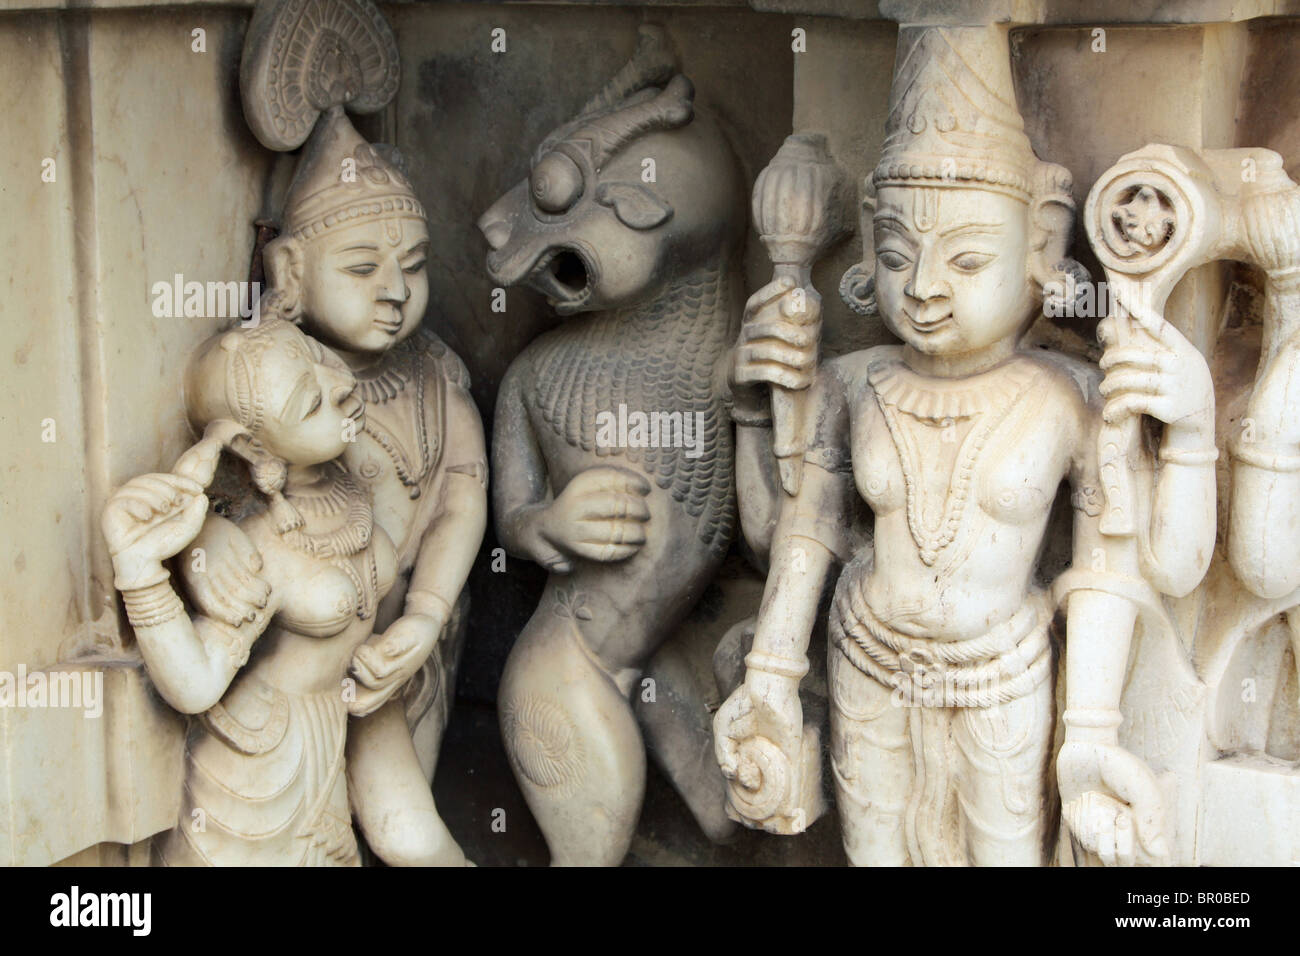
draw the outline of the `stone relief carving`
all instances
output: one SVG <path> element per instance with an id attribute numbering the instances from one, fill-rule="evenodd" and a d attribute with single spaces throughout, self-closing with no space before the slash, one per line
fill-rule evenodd
<path id="1" fill-rule="evenodd" d="M 512 364 L 498 395 L 493 441 L 495 518 L 499 538 L 510 552 L 536 561 L 551 572 L 545 597 L 510 653 L 498 696 L 502 732 L 511 763 L 556 864 L 617 864 L 626 853 L 640 810 L 645 774 L 645 747 L 629 699 L 651 655 L 680 624 L 727 553 L 735 526 L 734 450 L 717 372 L 734 333 L 735 258 L 742 235 L 744 209 L 734 157 L 714 123 L 694 109 L 692 83 L 679 72 L 663 31 L 644 26 L 636 55 L 572 120 L 551 133 L 534 152 L 530 176 L 494 204 L 478 222 L 490 246 L 488 273 L 503 286 L 525 283 L 544 293 L 565 324 L 533 342 Z M 690 723 L 703 701 L 668 716 Z M 653 182 L 642 179 L 647 159 L 657 167 Z M 721 780 L 713 789 L 720 817 Z M 641 418 L 625 428 L 623 415 Z"/>
<path id="2" fill-rule="evenodd" d="M 388 863 L 464 863 L 463 855 L 438 815 L 407 724 L 433 717 L 432 763 L 447 716 L 459 638 L 455 606 L 485 528 L 487 471 L 481 424 L 462 364 L 432 332 L 420 328 L 427 303 L 428 218 L 401 170 L 355 132 L 343 108 L 380 109 L 397 89 L 397 50 L 386 24 L 369 3 L 338 0 L 261 3 L 246 40 L 241 79 L 246 115 L 265 147 L 281 151 L 306 143 L 283 204 L 278 233 L 261 251 L 270 287 L 262 301 L 264 328 L 243 334 L 267 355 L 280 339 L 294 355 L 309 342 L 291 321 L 338 351 L 311 342 L 310 351 L 341 367 L 332 381 L 313 389 L 309 376 L 289 380 L 290 415 L 310 424 L 331 403 L 348 402 L 350 412 L 328 481 L 308 481 L 294 493 L 294 509 L 329 532 L 303 532 L 274 487 L 297 447 L 262 449 L 257 435 L 269 403 L 254 363 L 234 361 L 225 379 L 219 369 L 202 374 L 233 389 L 257 413 L 245 424 L 257 454 L 253 482 L 269 495 L 276 528 L 293 548 L 343 571 L 360 596 L 354 615 L 367 626 L 347 625 L 350 659 L 333 652 L 357 686 L 342 686 L 342 674 L 313 686 L 297 724 L 337 723 L 325 742 L 287 737 L 303 690 L 294 683 L 267 681 L 212 708 L 203 719 L 234 752 L 272 758 L 244 766 L 207 735 L 191 741 L 188 791 L 197 813 L 210 814 L 257 851 L 212 846 L 178 826 L 163 855 L 177 862 L 356 862 L 350 819 L 354 812 L 372 850 Z M 330 762 L 312 770 L 329 787 L 329 838 L 310 832 L 326 853 L 296 857 L 294 847 L 256 844 L 254 835 L 275 829 L 298 841 L 308 831 L 258 816 L 261 788 L 278 793 L 286 781 L 252 776 L 250 767 L 283 763 L 287 773 L 302 753 L 326 747 Z M 273 613 L 249 609 L 273 589 L 262 550 L 230 533 L 233 545 L 217 539 L 201 569 L 183 574 L 197 609 L 232 626 Z M 267 659 L 279 655 L 286 670 L 308 651 L 311 637 L 335 638 L 341 628 L 295 625 L 282 604 Z M 345 624 L 354 608 L 314 591 L 307 601 Z M 359 570 L 343 559 L 364 551 L 373 536 L 383 543 Z M 193 416 L 204 423 L 232 417 L 216 411 Z M 240 357 L 239 338 L 226 337 L 224 350 Z M 317 800 L 285 788 L 285 801 Z M 209 772 L 225 761 L 232 779 Z M 345 785 L 343 725 L 348 714 Z M 151 674 L 168 664 L 150 661 Z"/>
<path id="3" fill-rule="evenodd" d="M 852 865 L 1233 865 L 1300 861 L 1300 426 L 1293 424 L 1300 353 L 1300 190 L 1272 149 L 1149 144 L 1115 160 L 1044 147 L 1017 103 L 1009 26 L 908 25 L 993 18 L 894 2 L 898 44 L 882 153 L 862 186 L 862 261 L 844 273 L 838 291 L 853 316 L 893 333 L 899 343 L 824 357 L 823 326 L 835 333 L 812 270 L 851 229 L 848 141 L 827 112 L 810 109 L 806 63 L 791 136 L 751 185 L 753 240 L 746 251 L 745 186 L 732 116 L 702 111 L 662 28 L 643 25 L 633 60 L 532 151 L 528 175 L 479 219 L 492 284 L 540 291 L 560 322 L 516 356 L 498 390 L 493 440 L 494 518 L 501 545 L 546 570 L 544 593 L 506 660 L 495 713 L 510 768 L 556 864 L 617 865 L 633 844 L 652 757 L 710 841 L 803 833 L 831 809 Z M 137 475 L 109 496 L 99 523 L 134 644 L 107 612 L 76 631 L 52 661 L 73 671 L 117 670 L 117 735 L 150 746 L 185 726 L 184 790 L 174 827 L 152 840 L 156 864 L 331 865 L 466 864 L 430 788 L 467 636 L 467 581 L 487 528 L 488 453 L 466 366 L 439 336 L 427 264 L 440 240 L 395 148 L 366 141 L 353 117 L 387 109 L 404 86 L 394 34 L 370 0 L 257 0 L 238 71 L 243 116 L 264 152 L 294 155 L 254 249 L 253 277 L 266 279 L 259 324 L 214 335 L 185 366 L 184 410 L 198 438 L 168 471 Z M 1095 348 L 1051 317 L 1089 297 L 1104 302 Z M 704 594 L 748 560 L 766 581 L 728 593 L 722 614 Z M 709 645 L 723 632 L 706 691 L 674 645 Z M 744 303 L 742 269 L 764 251 L 774 272 Z M 115 821 L 113 840 L 139 840 L 173 817 L 174 798 L 144 831 Z M 1084 237 L 1102 270 L 1096 277 L 1067 253 Z M 169 369 L 214 323 L 158 359 Z M 1205 307 L 1210 275 L 1225 283 L 1226 303 Z M 664 703 L 639 706 L 647 677 Z M 125 797 L 100 801 L 125 821 Z"/>
<path id="4" fill-rule="evenodd" d="M 1218 458 L 1222 483 L 1230 490 L 1221 512 L 1218 547 L 1204 582 L 1181 602 L 1165 599 L 1144 615 L 1122 709 L 1121 740 L 1165 778 L 1174 863 L 1289 862 L 1296 849 L 1288 834 L 1278 832 L 1269 847 L 1225 838 L 1243 800 L 1285 813 L 1293 770 L 1282 756 L 1268 753 L 1267 717 L 1262 740 L 1241 708 L 1242 678 L 1280 696 L 1288 676 L 1269 674 L 1286 656 L 1262 650 L 1279 622 L 1290 645 L 1289 612 L 1295 603 L 1293 565 L 1280 543 L 1291 540 L 1293 496 L 1286 487 L 1288 434 L 1280 416 L 1289 358 L 1292 272 L 1297 268 L 1296 185 L 1283 173 L 1280 155 L 1263 149 L 1192 150 L 1155 144 L 1124 157 L 1098 180 L 1090 194 L 1086 224 L 1118 306 L 1100 330 L 1107 349 L 1102 363 L 1146 392 L 1155 378 L 1175 372 L 1158 339 L 1171 335 L 1163 304 L 1178 280 L 1190 269 L 1221 258 L 1251 263 L 1265 272 L 1262 320 L 1254 348 L 1237 335 L 1222 334 L 1215 389 L 1230 411 L 1218 421 L 1219 449 L 1209 444 L 1167 460 L 1207 470 Z M 1118 532 L 1130 535 L 1148 497 L 1146 469 L 1119 466 L 1105 489 Z M 1110 436 L 1112 457 L 1121 463 L 1141 439 L 1133 417 Z M 1253 709 L 1272 713 L 1274 723 L 1293 727 L 1295 700 L 1276 700 Z M 1224 372 L 1230 366 L 1255 367 L 1254 380 Z M 1198 503 L 1194 516 L 1205 520 L 1214 514 L 1213 501 Z M 1129 398 L 1130 407 L 1150 412 L 1152 398 Z M 1184 591 L 1163 588 L 1149 569 L 1145 575 L 1164 592 L 1182 598 Z M 1134 543 L 1139 558 L 1149 551 L 1140 535 Z M 1233 798 L 1226 798 L 1223 776 L 1230 775 Z M 1187 517 L 1166 532 L 1182 533 Z M 1287 748 L 1274 734 L 1274 751 Z"/>
<path id="5" fill-rule="evenodd" d="M 341 362 L 287 321 L 272 318 L 256 328 L 222 333 L 196 353 L 186 377 L 187 414 L 204 436 L 168 473 L 135 477 L 112 496 L 102 517 L 119 588 L 153 683 L 172 707 L 194 716 L 187 745 L 185 798 L 177 825 L 158 845 L 159 856 L 168 865 L 359 864 L 343 764 L 349 714 L 370 706 L 368 697 L 348 702 L 341 685 L 359 650 L 372 635 L 376 608 L 396 577 L 396 554 L 389 536 L 375 524 L 369 498 L 339 462 L 348 429 L 365 418 L 354 379 Z M 206 493 L 224 448 L 245 459 L 265 506 L 237 523 L 209 513 Z M 193 548 L 212 558 L 215 583 L 206 582 L 204 563 L 181 560 L 182 576 L 207 610 L 187 611 L 163 562 Z M 409 618 L 374 645 L 382 653 L 415 640 L 419 622 Z"/>
<path id="6" fill-rule="evenodd" d="M 1115 740 L 1130 630 L 1146 586 L 1132 548 L 1100 527 L 1108 420 L 1135 409 L 1168 421 L 1151 509 L 1150 562 L 1165 589 L 1186 592 L 1200 580 L 1211 543 L 1213 505 L 1213 397 L 1205 361 L 1171 326 L 1157 344 L 1165 375 L 1135 383 L 1122 353 L 1104 380 L 1096 369 L 1066 355 L 1017 347 L 1053 278 L 1080 272 L 1064 255 L 1073 214 L 1069 172 L 1034 156 L 1015 105 L 1004 31 L 994 28 L 903 30 L 882 157 L 874 172 L 874 292 L 849 287 L 859 302 L 873 294 L 883 320 L 904 343 L 838 357 L 813 374 L 814 343 L 790 317 L 794 290 L 777 288 L 751 321 L 764 323 L 782 351 L 746 360 L 736 377 L 810 389 L 810 440 L 798 493 L 784 501 L 773 542 L 771 571 L 744 682 L 715 717 L 718 754 L 737 811 L 770 810 L 791 796 L 755 800 L 796 775 L 771 776 L 771 768 L 798 767 L 803 730 L 797 690 L 824 582 L 843 563 L 830 618 L 831 752 L 838 812 L 849 861 L 869 865 L 1043 864 L 1054 832 L 1051 786 L 1055 697 L 1050 631 L 1054 604 L 1034 571 L 1057 486 L 1069 483 L 1075 512 L 1065 643 L 1063 741 L 1056 764 L 1071 831 L 1084 848 L 1109 862 L 1162 859 L 1167 852 L 1159 790 L 1151 771 Z M 848 532 L 859 501 L 875 516 L 870 545 Z M 1180 511 L 1189 500 L 1209 506 L 1188 516 Z"/>
<path id="7" fill-rule="evenodd" d="M 457 863 L 464 858 L 434 807 L 428 786 L 450 710 L 455 668 L 465 636 L 461 592 L 485 529 L 487 468 L 484 436 L 464 365 L 423 321 L 428 301 L 428 219 L 394 153 L 364 142 L 343 111 L 374 112 L 390 102 L 398 85 L 397 47 L 383 17 L 366 0 L 278 2 L 260 4 L 249 32 L 240 74 L 243 102 L 250 125 L 266 147 L 282 151 L 306 143 L 283 205 L 278 237 L 266 244 L 262 255 L 270 286 L 266 308 L 296 322 L 335 351 L 353 372 L 368 415 L 343 457 L 354 481 L 374 500 L 375 519 L 397 546 L 397 584 L 376 613 L 376 626 L 410 632 L 384 646 L 359 648 L 354 673 L 361 686 L 347 760 L 359 819 L 372 849 L 387 861 Z M 422 752 L 412 751 L 412 731 Z"/>

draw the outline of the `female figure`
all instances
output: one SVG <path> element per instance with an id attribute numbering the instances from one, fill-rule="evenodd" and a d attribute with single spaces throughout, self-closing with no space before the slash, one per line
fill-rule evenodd
<path id="1" fill-rule="evenodd" d="M 364 646 L 383 659 L 399 658 L 435 621 L 411 614 L 372 639 L 376 609 L 395 579 L 397 558 L 388 535 L 373 522 L 370 499 L 337 460 L 365 416 L 353 376 L 334 357 L 287 322 L 272 319 L 257 328 L 225 333 L 208 342 L 192 360 L 186 376 L 187 412 L 204 438 L 180 459 L 172 473 L 138 476 L 112 495 L 102 519 L 123 599 L 151 678 L 165 700 L 183 713 L 201 715 L 190 727 L 184 802 L 177 826 L 158 843 L 166 864 L 251 865 L 357 865 L 343 762 L 348 713 L 364 707 L 344 679 Z M 237 524 L 207 512 L 206 485 L 211 481 L 223 446 L 247 461 L 264 504 Z M 183 551 L 215 562 L 183 560 L 189 580 L 243 565 L 258 573 L 227 578 L 215 587 L 226 598 L 218 613 L 188 613 L 162 562 Z"/>
<path id="2" fill-rule="evenodd" d="M 1076 581 L 1068 600 L 1065 738 L 1058 769 L 1077 838 L 1108 862 L 1161 856 L 1160 797 L 1150 771 L 1117 744 L 1118 704 L 1141 577 L 1101 532 L 1097 434 L 1104 417 L 1136 409 L 1166 421 L 1152 517 L 1151 559 L 1162 590 L 1187 592 L 1200 579 L 1213 539 L 1213 400 L 1206 363 L 1171 326 L 1162 331 L 1159 371 L 1129 366 L 1121 353 L 1107 378 L 1066 355 L 1018 349 L 1018 340 L 1041 307 L 1043 286 L 1062 273 L 1073 209 L 1068 172 L 1033 155 L 1014 104 L 1004 32 L 994 29 L 918 31 L 901 39 L 885 148 L 874 178 L 875 293 L 880 315 L 904 344 L 869 349 L 832 360 L 814 378 L 807 317 L 796 325 L 789 316 L 817 299 L 789 282 L 771 284 L 751 298 L 735 363 L 738 421 L 762 422 L 750 385 L 764 382 L 811 391 L 810 444 L 797 497 L 785 501 L 774 536 L 771 567 L 745 680 L 715 720 L 718 756 L 738 807 L 753 805 L 775 763 L 797 761 L 801 728 L 798 685 L 822 589 L 836 562 L 845 562 L 830 617 L 831 754 L 845 848 L 852 863 L 870 865 L 1040 865 L 1050 836 L 1048 767 L 1054 722 L 1053 663 L 1048 634 L 1054 608 L 1034 578 L 1052 503 L 1063 480 L 1072 490 Z M 1172 502 L 1206 518 L 1186 540 L 1175 541 L 1163 521 Z M 874 517 L 874 545 L 854 551 L 848 530 L 861 501 Z"/>

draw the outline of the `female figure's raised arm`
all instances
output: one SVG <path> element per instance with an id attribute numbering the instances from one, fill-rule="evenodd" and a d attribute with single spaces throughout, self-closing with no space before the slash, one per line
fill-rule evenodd
<path id="1" fill-rule="evenodd" d="M 167 702 L 183 713 L 202 713 L 218 702 L 246 659 L 250 647 L 266 627 L 275 610 L 269 588 L 251 602 L 248 614 L 221 615 L 227 619 L 197 615 L 192 620 L 173 586 L 163 562 L 183 550 L 204 533 L 205 547 L 236 547 L 243 533 L 224 519 L 207 517 L 208 500 L 203 491 L 212 478 L 222 444 L 210 431 L 206 437 L 180 459 L 172 473 L 143 475 L 128 482 L 109 499 L 101 521 L 114 563 L 115 585 L 122 593 L 128 615 L 153 682 Z"/>

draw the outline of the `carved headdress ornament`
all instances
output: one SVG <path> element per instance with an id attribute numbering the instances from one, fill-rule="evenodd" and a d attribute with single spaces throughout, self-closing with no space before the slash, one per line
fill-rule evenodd
<path id="1" fill-rule="evenodd" d="M 876 188 L 892 185 L 971 187 L 1003 192 L 1027 201 L 1034 196 L 1054 195 L 1068 201 L 1071 179 L 1065 168 L 1040 161 L 1031 148 L 1015 99 L 1005 27 L 930 29 L 905 30 L 900 40 L 883 151 L 871 181 Z"/>
<path id="2" fill-rule="evenodd" d="M 427 218 L 402 170 L 356 132 L 344 109 L 364 114 L 382 109 L 394 96 L 398 83 L 398 52 L 390 28 L 369 0 L 259 0 L 245 43 L 241 65 L 241 90 L 246 120 L 261 143 L 274 151 L 288 151 L 306 143 L 283 205 L 280 231 L 305 240 L 331 227 L 370 218 Z"/>

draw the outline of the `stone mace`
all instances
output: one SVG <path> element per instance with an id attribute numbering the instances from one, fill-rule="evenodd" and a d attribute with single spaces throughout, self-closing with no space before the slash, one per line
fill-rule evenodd
<path id="1" fill-rule="evenodd" d="M 774 268 L 773 281 L 787 278 L 794 280 L 794 289 L 811 289 L 811 267 L 821 254 L 851 230 L 846 210 L 849 179 L 831 156 L 824 133 L 797 133 L 790 135 L 756 180 L 752 196 L 752 211 L 755 225 Z M 773 450 L 777 459 L 782 487 L 789 496 L 798 492 L 802 458 L 807 442 L 805 419 L 806 392 L 773 386 L 771 390 L 773 421 Z M 815 317 L 805 307 L 789 317 L 800 325 L 811 325 Z"/>

